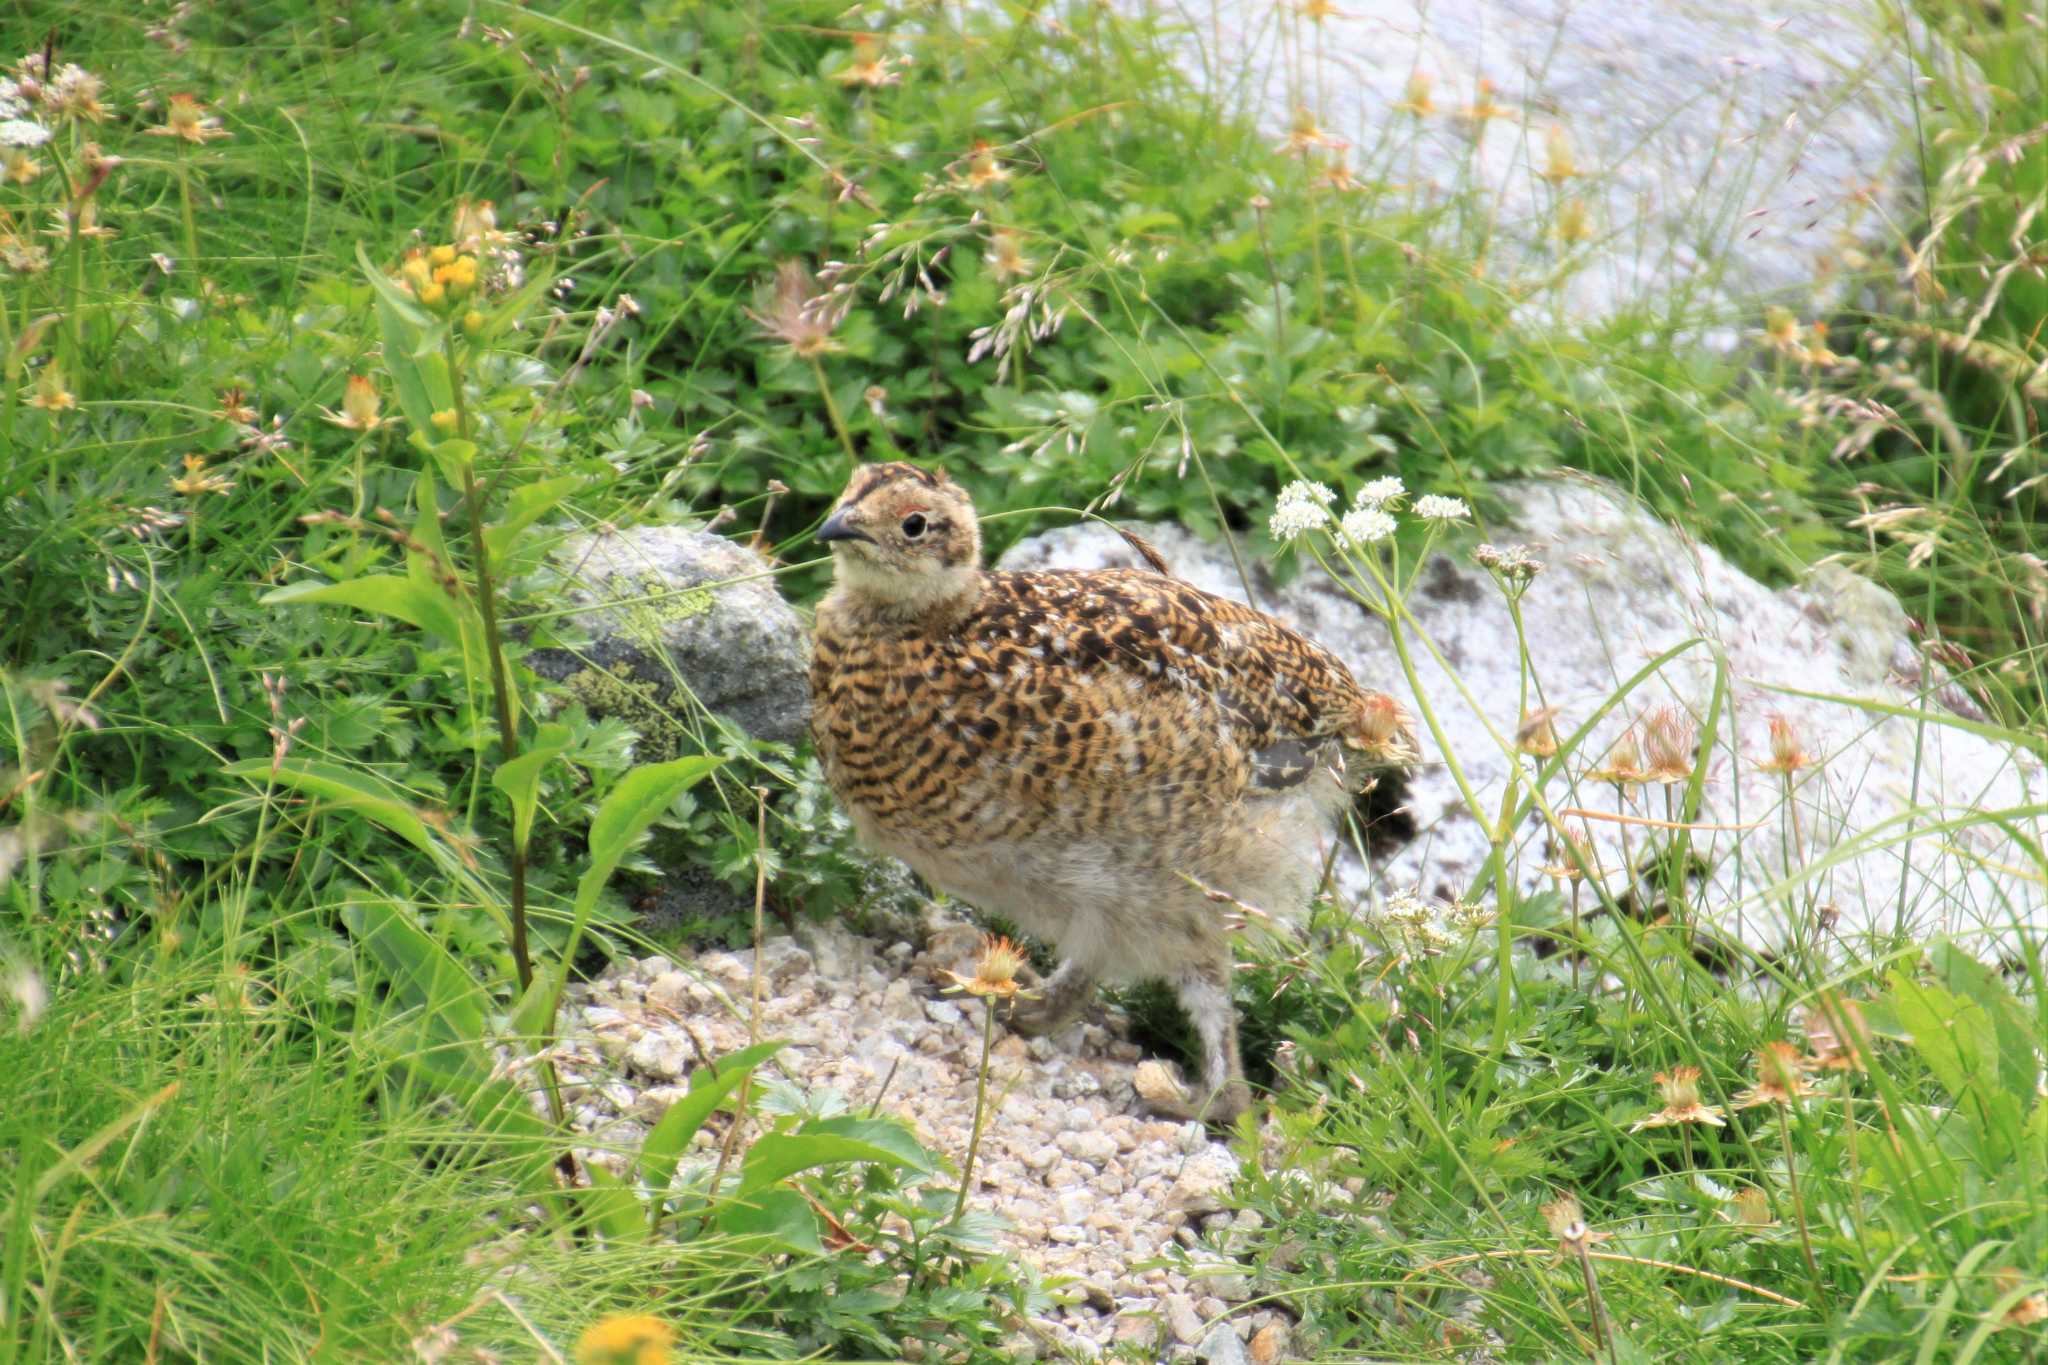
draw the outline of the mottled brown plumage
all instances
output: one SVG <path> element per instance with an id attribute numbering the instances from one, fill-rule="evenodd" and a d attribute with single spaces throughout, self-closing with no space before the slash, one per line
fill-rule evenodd
<path id="1" fill-rule="evenodd" d="M 1055 1029 L 1082 1009 L 1098 979 L 1167 978 L 1176 988 L 1203 1038 L 1209 1095 L 1186 1109 L 1226 1120 L 1246 1107 L 1229 996 L 1230 946 L 1217 891 L 1283 922 L 1303 909 L 1318 879 L 1333 814 L 1370 771 L 1414 756 L 1405 718 L 1391 699 L 1361 689 L 1334 655 L 1263 614 L 1162 574 L 1135 570 L 984 572 L 977 524 L 968 496 L 943 476 L 900 463 L 860 468 L 819 535 L 835 550 L 836 586 L 818 609 L 812 669 L 813 731 L 828 779 L 866 842 L 907 862 L 936 886 L 1057 944 L 1065 961 L 1040 998 L 1015 1021 L 1029 1030 Z"/>

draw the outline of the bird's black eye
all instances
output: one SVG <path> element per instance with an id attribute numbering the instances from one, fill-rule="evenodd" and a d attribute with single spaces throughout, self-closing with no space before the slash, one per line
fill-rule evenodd
<path id="1" fill-rule="evenodd" d="M 915 539 L 922 536 L 927 528 L 927 519 L 923 514 L 914 512 L 904 518 L 901 523 L 901 530 L 907 538 Z"/>

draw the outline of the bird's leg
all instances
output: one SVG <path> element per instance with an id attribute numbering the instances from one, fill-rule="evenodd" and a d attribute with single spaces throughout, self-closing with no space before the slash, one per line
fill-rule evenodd
<path id="1" fill-rule="evenodd" d="M 1193 1023 L 1202 1046 L 1203 1081 L 1186 1101 L 1162 1097 L 1148 1100 L 1148 1107 L 1159 1116 L 1180 1121 L 1196 1120 L 1219 1126 L 1230 1125 L 1251 1103 L 1249 1087 L 1244 1078 L 1236 1031 L 1236 1018 L 1229 986 L 1231 971 L 1227 947 L 1223 960 L 1184 972 L 1174 981 L 1177 997 Z"/>
<path id="2" fill-rule="evenodd" d="M 1095 977 L 1073 960 L 1068 959 L 1028 997 L 1017 1001 L 1004 1021 L 1012 1031 L 1027 1036 L 1044 1036 L 1059 1031 L 1077 1018 L 1094 998 L 1097 984 Z"/>

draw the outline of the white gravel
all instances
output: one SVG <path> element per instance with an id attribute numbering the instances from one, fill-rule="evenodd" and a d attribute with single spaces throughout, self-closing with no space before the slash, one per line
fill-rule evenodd
<path id="1" fill-rule="evenodd" d="M 1141 1113 L 1132 1081 L 1140 1050 L 1121 1036 L 1121 1020 L 1099 1010 L 1057 1038 L 1027 1040 L 998 1028 L 990 1075 L 991 1110 L 975 1175 L 974 1206 L 1003 1218 L 1002 1249 L 1038 1270 L 1064 1305 L 1015 1337 L 1018 1354 L 1094 1358 L 1113 1342 L 1134 1344 L 1161 1359 L 1269 1363 L 1283 1357 L 1292 1321 L 1275 1307 L 1236 1307 L 1252 1297 L 1251 1279 L 1222 1254 L 1234 1235 L 1258 1227 L 1258 1214 L 1223 1207 L 1240 1162 L 1199 1125 L 1158 1121 Z M 936 908 L 912 941 L 873 941 L 833 925 L 767 941 L 760 1037 L 788 1041 L 772 1068 L 809 1093 L 828 1087 L 859 1108 L 873 1104 L 909 1124 L 923 1143 L 958 1166 L 966 1155 L 972 1126 L 981 1035 L 979 1003 L 931 995 L 938 970 L 969 970 L 980 932 Z M 564 1009 L 558 1063 L 574 1101 L 574 1124 L 593 1141 L 582 1155 L 620 1170 L 700 1061 L 746 1046 L 752 953 L 713 951 L 681 963 L 658 957 L 618 964 L 591 985 L 573 988 Z"/>

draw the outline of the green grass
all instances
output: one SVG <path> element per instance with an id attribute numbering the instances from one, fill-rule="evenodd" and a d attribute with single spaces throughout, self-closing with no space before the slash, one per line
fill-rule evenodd
<path id="1" fill-rule="evenodd" d="M 904 1136 L 751 1107 L 748 1141 L 810 1155 L 868 1145 L 739 1211 L 698 1171 L 673 1191 L 548 1192 L 556 1129 L 494 1066 L 498 1041 L 547 1036 L 550 975 L 629 943 L 640 833 L 750 894 L 763 865 L 776 910 L 843 914 L 863 881 L 803 755 L 746 743 L 687 713 L 663 720 L 714 769 L 634 770 L 629 731 L 554 698 L 519 659 L 560 630 L 546 552 L 579 528 L 678 520 L 761 537 L 800 604 L 823 585 L 806 539 L 857 454 L 941 462 L 977 494 L 996 548 L 1081 510 L 1182 521 L 1294 573 L 1266 525 L 1276 489 L 1295 476 L 1351 487 L 1386 473 L 1496 513 L 1499 481 L 1564 466 L 1606 475 L 1759 575 L 1781 580 L 1832 554 L 1898 592 L 1999 733 L 2023 743 L 2043 722 L 2039 262 L 2048 98 L 2021 7 L 1944 7 L 1902 53 L 1930 76 L 1911 120 L 1929 211 L 1891 250 L 1924 262 L 1917 290 L 1828 321 L 1836 364 L 1787 350 L 1714 359 L 1684 344 L 1704 320 L 1660 308 L 1577 333 L 1520 321 L 1531 289 L 1580 265 L 1568 241 L 1521 277 L 1477 259 L 1492 230 L 1485 196 L 1413 194 L 1406 123 L 1353 157 L 1346 189 L 1177 73 L 1162 29 L 1080 5 L 1050 23 L 937 9 L 853 15 L 825 3 L 342 7 L 302 0 L 157 13 L 90 3 L 52 13 L 0 7 L 0 58 L 54 46 L 103 80 L 104 117 L 52 115 L 38 175 L 0 180 L 0 980 L 0 1289 L 0 1359 L 401 1359 L 435 1325 L 514 1359 L 563 1352 L 600 1313 L 654 1311 L 675 1325 L 679 1355 L 896 1357 L 904 1340 L 947 1340 L 981 1360 L 1039 1292 L 948 1217 L 950 1174 Z M 1274 1065 L 1285 1160 L 1246 1177 L 1262 1286 L 1299 1312 L 1308 1359 L 1441 1357 L 1489 1337 L 1510 1358 L 2038 1359 L 2042 1329 L 2018 1324 L 2048 1271 L 2039 948 L 2004 982 L 1945 945 L 1877 944 L 1866 961 L 1701 967 L 1675 929 L 1608 911 L 1574 925 L 1561 898 L 1508 901 L 1479 886 L 1482 926 L 1331 907 L 1313 952 L 1250 974 L 1248 1034 L 1289 1043 Z M 1697 1066 L 1706 1104 L 1726 1103 L 1822 1000 L 1860 998 L 1873 1035 L 1860 1070 L 1825 1073 L 1818 1098 L 1730 1113 L 1726 1127 L 1646 1126 L 1659 1073 Z M 491 200 L 527 279 L 444 315 L 388 290 L 408 249 L 450 241 L 459 204 Z M 844 312 L 814 356 L 763 334 L 771 278 L 794 259 Z M 369 378 L 389 426 L 337 426 L 349 375 Z M 158 136 L 175 93 L 201 99 L 220 136 Z M 1685 919 L 1684 847 L 1655 845 L 1669 912 Z M 825 1252 L 811 1198 L 882 1256 Z M 1570 1194 L 1599 1242 L 1552 1231 L 1541 1209 Z M 328 583 L 344 603 L 274 599 Z"/>

